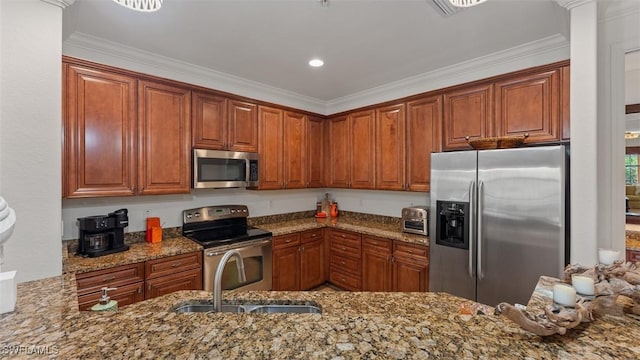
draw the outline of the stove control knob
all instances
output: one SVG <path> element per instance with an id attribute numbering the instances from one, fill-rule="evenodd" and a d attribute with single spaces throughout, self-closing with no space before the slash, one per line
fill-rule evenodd
<path id="1" fill-rule="evenodd" d="M 191 219 L 193 217 L 192 214 L 187 214 L 186 217 L 187 219 Z"/>
<path id="2" fill-rule="evenodd" d="M 242 211 L 246 213 L 247 211 L 247 209 L 243 209 Z"/>
<path id="3" fill-rule="evenodd" d="M 197 213 L 194 213 L 194 215 L 196 218 L 200 217 L 201 214 L 199 212 L 195 212 Z"/>
<path id="4" fill-rule="evenodd" d="M 230 211 L 231 213 L 235 213 L 237 211 L 235 209 L 231 209 Z"/>

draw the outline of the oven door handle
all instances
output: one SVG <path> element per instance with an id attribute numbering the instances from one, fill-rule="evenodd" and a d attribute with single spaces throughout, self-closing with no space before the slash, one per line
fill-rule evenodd
<path id="1" fill-rule="evenodd" d="M 210 257 L 219 256 L 220 256 L 231 250 L 236 250 L 240 249 L 249 248 L 260 247 L 271 243 L 271 238 L 265 240 L 253 242 L 246 244 L 240 243 L 239 246 L 226 248 L 222 251 L 219 251 L 205 252 L 206 256 Z"/>

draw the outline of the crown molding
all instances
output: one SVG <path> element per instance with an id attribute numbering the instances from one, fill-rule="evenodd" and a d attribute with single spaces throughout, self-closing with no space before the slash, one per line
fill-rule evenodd
<path id="1" fill-rule="evenodd" d="M 599 23 L 602 23 L 612 21 L 629 16 L 635 16 L 640 13 L 640 1 L 629 0 L 625 1 L 617 1 L 599 2 Z"/>
<path id="2" fill-rule="evenodd" d="M 76 0 L 41 0 L 42 2 L 59 7 L 63 9 L 67 7 L 67 6 L 71 6 Z"/>
<path id="3" fill-rule="evenodd" d="M 265 101 L 326 115 L 333 114 L 365 106 L 396 99 L 526 68 L 569 59 L 569 41 L 563 36 L 558 34 L 484 56 L 448 66 L 339 98 L 327 101 L 305 96 L 285 90 L 199 66 L 129 47 L 83 33 L 73 33 L 63 44 L 63 54 L 121 68 L 180 81 Z"/>
<path id="4" fill-rule="evenodd" d="M 574 8 L 585 4 L 593 2 L 597 0 L 555 0 L 560 6 L 570 10 Z"/>
<path id="5" fill-rule="evenodd" d="M 531 67 L 568 59 L 570 55 L 569 41 L 563 35 L 557 34 L 552 36 L 527 43 L 508 49 L 441 68 L 428 72 L 336 99 L 327 102 L 327 114 L 333 114 L 365 106 L 409 96 L 506 73 Z"/>
<path id="6" fill-rule="evenodd" d="M 143 73 L 210 88 L 258 100 L 275 103 L 324 115 L 326 111 L 326 102 L 315 98 L 305 96 L 289 91 L 196 65 L 149 52 L 144 51 L 83 33 L 76 32 L 63 42 L 63 54 L 70 56 Z"/>

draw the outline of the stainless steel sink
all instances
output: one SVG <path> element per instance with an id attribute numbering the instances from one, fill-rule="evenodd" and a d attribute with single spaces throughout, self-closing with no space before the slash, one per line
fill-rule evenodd
<path id="1" fill-rule="evenodd" d="M 222 304 L 222 312 L 227 313 L 285 313 L 308 314 L 322 314 L 321 308 L 317 305 L 299 304 L 290 304 L 268 303 L 264 304 L 252 303 L 247 302 L 239 304 Z M 204 300 L 192 300 L 183 302 L 171 308 L 172 311 L 179 313 L 210 312 L 214 312 L 214 307 L 211 300 Z"/>
<path id="2" fill-rule="evenodd" d="M 319 314 L 323 313 L 319 307 L 311 305 L 291 305 L 271 304 L 268 305 L 260 305 L 248 310 L 248 312 L 253 313 L 300 313 Z"/>

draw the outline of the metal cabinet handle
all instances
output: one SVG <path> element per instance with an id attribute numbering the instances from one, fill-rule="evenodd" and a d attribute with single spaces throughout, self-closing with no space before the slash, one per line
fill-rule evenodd
<path id="1" fill-rule="evenodd" d="M 345 265 L 346 263 L 343 261 L 340 262 L 341 265 Z"/>
<path id="2" fill-rule="evenodd" d="M 469 249 L 469 257 L 468 261 L 469 271 L 469 276 L 473 279 L 475 276 L 475 270 L 473 266 L 474 251 L 473 246 L 473 221 L 471 221 L 469 225 L 469 231 L 468 238 L 470 242 Z M 475 191 L 476 185 L 475 181 L 472 181 L 469 186 L 469 198 L 470 210 L 471 214 L 470 219 L 474 219 L 474 207 Z"/>
<path id="3" fill-rule="evenodd" d="M 293 240 L 290 239 L 287 239 L 286 238 L 285 243 L 289 243 Z"/>
<path id="4" fill-rule="evenodd" d="M 171 265 L 173 268 L 177 268 L 177 267 L 181 266 L 181 262 L 176 262 L 178 263 L 175 263 Z"/>
<path id="5" fill-rule="evenodd" d="M 104 279 L 103 282 L 107 282 L 115 280 L 116 278 L 115 276 L 111 276 L 109 277 Z"/>
<path id="6" fill-rule="evenodd" d="M 341 247 L 341 250 L 346 251 L 346 247 Z"/>
<path id="7" fill-rule="evenodd" d="M 482 280 L 484 276 L 483 268 L 482 263 L 482 223 L 483 203 L 484 184 L 481 180 L 478 185 L 478 208 L 477 215 L 478 213 L 477 226 L 477 245 L 478 249 L 477 252 L 478 274 L 480 280 Z"/>
<path id="8" fill-rule="evenodd" d="M 140 287 L 142 286 L 138 287 L 137 292 L 140 293 L 142 292 L 142 287 Z"/>

